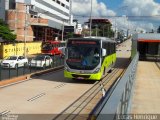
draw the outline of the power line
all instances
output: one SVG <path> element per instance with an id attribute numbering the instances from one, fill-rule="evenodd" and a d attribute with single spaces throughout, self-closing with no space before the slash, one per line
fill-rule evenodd
<path id="1" fill-rule="evenodd" d="M 146 18 L 150 18 L 155 17 L 153 18 L 158 17 L 156 18 L 160 17 L 160 15 L 147 15 L 145 16 L 141 15 L 137 16 L 139 15 L 130 15 L 125 17 L 134 18 L 143 18 L 141 17 Z M 116 15 L 116 16 L 91 16 L 97 18 L 96 17 L 98 18 L 99 17 L 114 17 L 112 18 L 117 17 L 124 17 L 120 15 Z M 89 17 L 87 18 L 91 17 L 88 15 L 78 15 L 74 14 L 74 16 L 81 17 Z"/>

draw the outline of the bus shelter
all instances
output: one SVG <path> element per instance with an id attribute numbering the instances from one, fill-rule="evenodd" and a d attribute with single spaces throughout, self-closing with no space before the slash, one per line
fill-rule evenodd
<path id="1" fill-rule="evenodd" d="M 156 61 L 158 60 L 159 62 L 160 58 L 160 34 L 156 33 L 141 33 L 133 35 L 132 44 L 132 51 L 138 51 L 139 53 L 139 59 L 142 60 L 156 60 Z"/>

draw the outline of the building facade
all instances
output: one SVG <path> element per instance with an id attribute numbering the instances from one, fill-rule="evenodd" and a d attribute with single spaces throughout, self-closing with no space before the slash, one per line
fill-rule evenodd
<path id="1" fill-rule="evenodd" d="M 17 41 L 39 41 L 54 40 L 56 36 L 57 38 L 58 36 L 60 40 L 64 39 L 62 38 L 63 30 L 64 26 L 70 25 L 72 20 L 71 19 L 71 10 L 70 8 L 71 4 L 70 0 L 5 0 L 6 1 L 2 3 L 5 4 L 5 8 L 2 8 L 6 10 L 1 13 L 2 14 L 3 14 L 4 19 L 9 25 L 10 29 L 14 31 L 17 36 Z M 4 0 L 0 0 L 1 2 L 4 1 Z"/>
<path id="2" fill-rule="evenodd" d="M 5 22 L 5 0 L 0 0 L 0 18 L 4 20 Z"/>
<path id="3" fill-rule="evenodd" d="M 89 19 L 88 22 L 85 22 L 85 25 L 88 25 L 88 29 L 83 29 L 83 31 L 84 33 L 85 31 L 84 36 L 88 35 L 89 32 L 91 32 L 91 36 L 97 36 L 112 37 L 110 36 L 111 32 L 111 28 L 112 24 L 108 19 L 99 18 L 101 19 L 96 18 L 98 19 L 94 18 L 96 19 Z"/>

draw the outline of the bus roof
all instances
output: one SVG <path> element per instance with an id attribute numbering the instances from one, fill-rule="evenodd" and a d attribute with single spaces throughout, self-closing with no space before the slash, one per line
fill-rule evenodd
<path id="1" fill-rule="evenodd" d="M 92 36 L 90 37 L 77 38 L 69 38 L 69 40 L 101 40 L 105 42 L 111 42 L 115 43 L 115 41 L 110 39 L 110 38 L 105 37 L 101 37 Z"/>

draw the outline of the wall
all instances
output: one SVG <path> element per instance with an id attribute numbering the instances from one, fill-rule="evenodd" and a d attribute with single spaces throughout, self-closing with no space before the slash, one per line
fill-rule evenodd
<path id="1" fill-rule="evenodd" d="M 13 44 L 9 44 L 5 45 L 5 44 L 0 45 L 0 57 L 1 59 L 11 55 L 24 55 L 24 43 L 17 43 Z M 41 46 L 42 42 L 34 42 L 32 43 L 26 43 L 26 51 L 27 55 L 34 54 L 42 53 L 41 52 Z"/>

